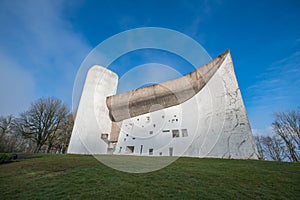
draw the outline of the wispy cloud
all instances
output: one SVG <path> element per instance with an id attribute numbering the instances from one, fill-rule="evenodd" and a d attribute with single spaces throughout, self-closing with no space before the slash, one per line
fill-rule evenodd
<path id="1" fill-rule="evenodd" d="M 273 130 L 271 126 L 267 126 L 266 128 L 262 129 L 252 129 L 252 132 L 254 136 L 270 136 L 274 135 L 274 134 Z"/>
<path id="2" fill-rule="evenodd" d="M 222 7 L 223 2 L 220 0 L 206 0 L 198 1 L 198 3 L 196 3 L 192 1 L 186 0 L 187 1 L 182 1 L 183 8 L 187 10 L 191 17 L 192 16 L 193 20 L 190 20 L 186 25 L 184 31 L 185 33 L 203 44 L 205 44 L 206 39 L 210 37 L 210 36 L 205 35 L 204 31 L 205 29 L 204 24 Z"/>
<path id="3" fill-rule="evenodd" d="M 1 73 L 6 75 L 7 79 L 0 79 L 0 85 L 6 85 L 6 90 L 19 92 L 22 90 L 27 91 L 28 88 L 28 93 L 22 95 L 26 100 L 31 101 L 41 96 L 56 96 L 70 104 L 71 100 L 72 88 L 76 72 L 80 64 L 91 48 L 85 40 L 72 26 L 65 18 L 64 13 L 66 6 L 66 1 L 36 1 L 32 0 L 16 1 L 7 1 L 3 0 L 0 4 L 0 39 L 2 59 L 0 60 Z M 9 109 L 13 113 L 20 112 L 17 105 L 22 105 L 23 98 L 14 98 L 17 96 L 10 93 L 6 96 L 6 101 L 12 102 L 5 105 L 1 99 L 0 110 L 0 114 L 9 114 Z M 11 81 L 18 79 L 24 79 L 24 76 L 29 78 L 25 82 L 31 86 L 24 88 L 26 84 L 19 81 Z M 10 63 L 13 59 L 14 68 Z M 1 86 L 1 93 L 4 89 Z"/>
<path id="4" fill-rule="evenodd" d="M 248 105 L 249 117 L 251 122 L 254 129 L 259 128 L 263 128 L 262 125 L 271 124 L 273 119 L 273 112 L 285 111 L 291 109 L 295 109 L 299 106 L 300 98 L 300 87 L 299 89 L 300 81 L 300 51 L 296 51 L 288 56 L 275 62 L 268 68 L 267 68 L 266 72 L 257 77 L 257 81 L 247 88 L 248 94 L 252 98 L 248 99 Z"/>

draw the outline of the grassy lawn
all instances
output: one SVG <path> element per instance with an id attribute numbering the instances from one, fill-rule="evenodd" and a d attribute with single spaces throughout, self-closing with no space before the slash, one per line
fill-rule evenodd
<path id="1" fill-rule="evenodd" d="M 300 163 L 286 163 L 261 161 L 185 158 L 181 158 L 167 167 L 155 172 L 140 174 L 134 174 L 117 171 L 106 166 L 97 161 L 94 157 L 90 156 L 68 155 L 42 155 L 41 157 L 33 158 L 0 165 L 0 199 L 89 199 L 93 198 L 102 199 L 106 198 L 109 199 L 180 199 L 300 199 Z M 142 156 L 137 159 L 144 159 Z"/>

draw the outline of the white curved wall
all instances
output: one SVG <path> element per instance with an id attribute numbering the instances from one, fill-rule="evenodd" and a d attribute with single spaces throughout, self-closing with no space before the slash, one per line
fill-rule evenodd
<path id="1" fill-rule="evenodd" d="M 202 90 L 193 97 L 180 105 L 142 115 L 129 119 L 123 121 L 119 138 L 114 154 L 152 155 L 157 156 L 167 156 L 171 155 L 176 156 L 211 157 L 228 158 L 257 159 L 256 147 L 254 144 L 250 127 L 241 95 L 235 75 L 230 54 L 228 54 L 221 67 Z M 173 137 L 173 130 L 176 136 L 178 129 L 179 137 Z"/>
<path id="2" fill-rule="evenodd" d="M 109 112 L 106 106 L 106 97 L 115 94 L 117 89 L 118 77 L 115 73 L 103 67 L 98 66 L 94 65 L 88 72 L 85 82 L 80 101 L 78 108 L 72 133 L 68 149 L 68 153 L 81 154 L 106 154 L 108 145 L 101 137 L 102 134 L 108 134 L 108 136 L 111 131 L 111 125 L 112 123 L 109 117 Z"/>
<path id="3" fill-rule="evenodd" d="M 248 119 L 234 71 L 230 54 L 228 53 L 225 59 L 220 67 L 203 89 L 190 99 L 179 105 L 134 117 L 123 121 L 118 140 L 115 146 L 111 144 L 110 148 L 114 147 L 113 153 L 118 154 L 165 156 L 215 157 L 222 158 L 257 159 L 257 151 L 253 139 Z M 77 113 L 73 130 L 68 150 L 68 153 L 89 154 L 104 154 L 108 153 L 108 140 L 101 139 L 101 134 L 107 134 L 109 139 L 112 123 L 109 117 L 109 113 L 106 103 L 106 97 L 115 94 L 117 87 L 118 78 L 116 74 L 102 67 L 94 66 L 88 72 Z"/>

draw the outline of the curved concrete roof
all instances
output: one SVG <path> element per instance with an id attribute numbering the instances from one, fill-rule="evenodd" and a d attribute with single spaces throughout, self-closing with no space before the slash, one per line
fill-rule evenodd
<path id="1" fill-rule="evenodd" d="M 179 78 L 157 84 L 115 95 L 107 97 L 106 102 L 107 106 L 109 110 L 111 119 L 116 122 L 120 121 L 140 115 L 159 110 L 180 104 L 186 101 L 191 98 L 203 88 L 219 68 L 223 62 L 226 56 L 230 56 L 229 49 L 205 65 L 186 75 Z"/>

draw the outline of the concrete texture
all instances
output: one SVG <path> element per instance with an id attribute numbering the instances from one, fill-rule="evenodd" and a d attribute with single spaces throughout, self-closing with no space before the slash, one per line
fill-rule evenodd
<path id="1" fill-rule="evenodd" d="M 107 141 L 110 137 L 112 123 L 109 117 L 109 111 L 106 106 L 106 97 L 115 94 L 117 89 L 118 77 L 115 73 L 103 67 L 97 66 L 93 66 L 88 72 L 85 82 L 83 90 L 78 108 L 70 141 L 68 149 L 68 153 L 81 154 L 106 154 L 109 145 Z"/>
<path id="2" fill-rule="evenodd" d="M 248 119 L 234 71 L 230 52 L 226 51 L 208 64 L 183 77 L 162 83 L 116 95 L 117 76 L 113 73 L 106 69 L 91 70 L 87 77 L 70 143 L 69 153 L 88 153 L 103 154 L 107 153 L 152 156 L 177 156 L 208 157 L 247 159 L 257 159 L 257 151 L 253 139 Z M 99 76 L 107 77 L 105 82 L 99 83 L 95 80 Z M 97 99 L 93 105 L 90 100 L 96 98 Z M 96 87 L 103 88 L 94 92 Z M 97 110 L 96 114 L 93 109 Z"/>
<path id="3" fill-rule="evenodd" d="M 107 106 L 110 111 L 111 119 L 114 121 L 120 121 L 137 116 L 158 110 L 181 104 L 191 98 L 201 90 L 211 78 L 219 68 L 224 59 L 229 52 L 230 51 L 226 51 L 212 61 L 198 69 L 180 78 L 168 81 L 150 86 L 134 90 L 108 97 L 107 98 Z"/>
<path id="4" fill-rule="evenodd" d="M 253 139 L 249 123 L 236 78 L 230 53 L 221 54 L 221 63 L 217 62 L 210 62 L 220 66 L 205 65 L 207 66 L 218 69 L 204 87 L 197 93 L 193 97 L 178 105 L 159 110 L 124 120 L 122 124 L 121 130 L 115 153 L 116 154 L 123 154 L 163 156 L 176 156 L 205 157 L 230 158 L 243 159 L 257 159 L 257 151 Z"/>

